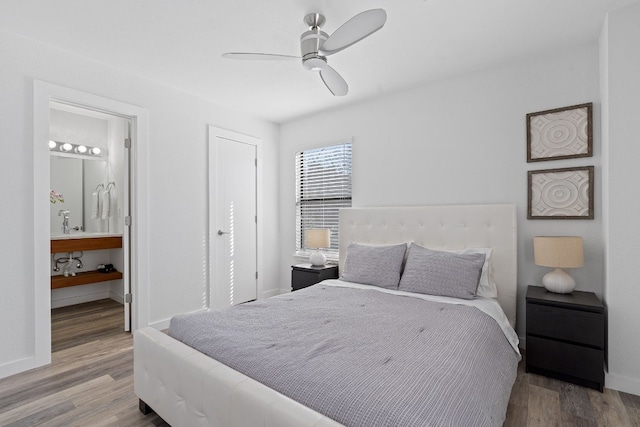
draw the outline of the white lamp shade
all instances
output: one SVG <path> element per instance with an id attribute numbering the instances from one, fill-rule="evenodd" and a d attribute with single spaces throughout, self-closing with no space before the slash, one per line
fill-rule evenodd
<path id="1" fill-rule="evenodd" d="M 576 284 L 574 279 L 568 274 L 561 269 L 582 267 L 584 263 L 583 248 L 583 242 L 581 237 L 571 236 L 541 236 L 539 237 L 534 237 L 534 261 L 536 265 L 555 268 L 556 269 L 548 273 L 543 277 L 542 282 L 543 286 L 549 291 L 557 293 L 571 293 L 575 288 Z"/>
<path id="2" fill-rule="evenodd" d="M 536 265 L 557 268 L 577 268 L 584 266 L 583 245 L 582 237 L 570 236 L 541 236 L 539 237 L 534 237 L 534 261 Z"/>
<path id="3" fill-rule="evenodd" d="M 322 248 L 326 248 L 330 247 L 330 229 L 306 229 L 305 232 L 305 247 L 317 249 Z"/>

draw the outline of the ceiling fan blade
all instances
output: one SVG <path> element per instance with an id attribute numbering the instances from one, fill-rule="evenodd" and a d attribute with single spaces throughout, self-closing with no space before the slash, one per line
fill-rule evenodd
<path id="1" fill-rule="evenodd" d="M 322 45 L 319 52 L 322 55 L 327 56 L 340 51 L 352 45 L 382 28 L 386 22 L 387 16 L 386 12 L 382 9 L 372 9 L 361 13 L 355 16 L 338 28 Z"/>
<path id="2" fill-rule="evenodd" d="M 348 86 L 346 82 L 340 75 L 338 72 L 328 65 L 325 65 L 319 72 L 321 78 L 327 87 L 334 96 L 345 96 L 348 92 Z"/>
<path id="3" fill-rule="evenodd" d="M 222 54 L 222 57 L 230 59 L 243 60 L 265 60 L 269 61 L 276 60 L 274 61 L 295 60 L 299 60 L 302 58 L 295 56 L 274 54 L 254 53 L 230 52 Z"/>

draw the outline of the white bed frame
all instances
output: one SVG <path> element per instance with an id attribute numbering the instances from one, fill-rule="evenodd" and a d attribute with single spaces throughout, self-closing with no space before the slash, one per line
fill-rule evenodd
<path id="1" fill-rule="evenodd" d="M 134 332 L 134 371 L 135 393 L 140 399 L 140 409 L 144 412 L 152 409 L 173 427 L 188 426 L 258 426 L 273 427 L 340 426 L 336 422 L 234 370 L 153 328 L 143 328 Z M 340 213 L 340 268 L 343 264 L 347 246 L 351 242 L 382 244 L 412 242 L 435 249 L 457 249 L 477 247 L 489 247 L 495 249 L 492 261 L 493 277 L 498 287 L 498 299 L 512 325 L 515 325 L 517 276 L 517 229 L 515 205 L 455 205 L 441 206 L 342 209 Z"/>

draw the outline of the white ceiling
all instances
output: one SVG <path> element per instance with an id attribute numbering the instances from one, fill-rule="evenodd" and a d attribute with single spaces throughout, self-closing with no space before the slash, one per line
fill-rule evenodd
<path id="1" fill-rule="evenodd" d="M 638 0 L 482 0 L 218 0 L 0 0 L 0 27 L 79 54 L 85 57 L 207 99 L 218 104 L 279 123 L 301 116 L 409 88 L 413 86 L 487 68 L 493 65 L 554 52 L 597 41 L 606 12 Z M 350 92 L 346 97 L 333 97 L 315 72 L 306 71 L 297 62 L 262 62 L 232 61 L 220 57 L 226 51 L 244 51 L 299 55 L 299 36 L 306 28 L 302 20 L 307 13 L 321 12 L 328 20 L 322 29 L 330 34 L 355 14 L 371 8 L 384 8 L 389 16 L 385 27 L 368 38 L 329 58 L 329 63 L 349 82 Z"/>

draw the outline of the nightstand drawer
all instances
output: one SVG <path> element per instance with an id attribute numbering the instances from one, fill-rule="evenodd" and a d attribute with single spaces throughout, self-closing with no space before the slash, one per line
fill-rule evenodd
<path id="1" fill-rule="evenodd" d="M 338 279 L 338 265 L 313 266 L 309 264 L 300 264 L 292 266 L 292 290 L 295 291 L 315 284 L 328 279 Z"/>
<path id="2" fill-rule="evenodd" d="M 527 320 L 527 335 L 537 335 L 573 343 L 591 346 L 600 349 L 604 349 L 604 318 L 603 313 L 597 313 L 529 303 L 527 306 L 526 316 Z"/>
<path id="3" fill-rule="evenodd" d="M 294 289 L 299 289 L 310 286 L 319 282 L 320 280 L 320 276 L 319 272 L 314 272 L 302 271 L 294 269 L 292 271 L 292 281 Z"/>
<path id="4" fill-rule="evenodd" d="M 545 375 L 549 373 L 556 373 L 561 380 L 568 376 L 602 385 L 604 381 L 604 351 L 531 336 L 527 336 L 526 360 L 527 371 L 536 373 L 537 370 L 543 370 Z"/>

